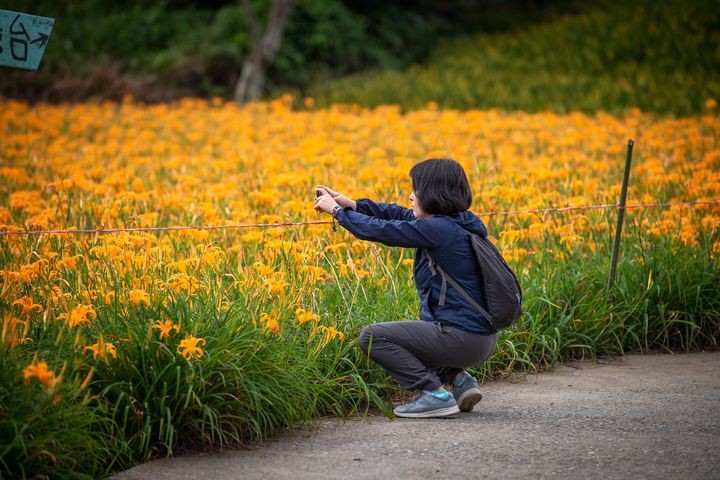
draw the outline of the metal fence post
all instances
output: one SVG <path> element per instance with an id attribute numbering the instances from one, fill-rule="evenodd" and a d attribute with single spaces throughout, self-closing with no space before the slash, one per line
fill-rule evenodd
<path id="1" fill-rule="evenodd" d="M 614 283 L 619 252 L 621 235 L 626 207 L 626 201 L 629 178 L 634 141 L 629 138 L 627 146 L 627 154 L 621 190 L 620 202 L 618 205 L 618 215 L 612 255 L 611 265 L 608 283 L 608 289 L 612 288 Z"/>

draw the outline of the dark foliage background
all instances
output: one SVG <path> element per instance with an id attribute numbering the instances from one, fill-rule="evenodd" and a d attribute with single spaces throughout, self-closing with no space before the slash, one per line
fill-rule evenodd
<path id="1" fill-rule="evenodd" d="M 169 0 L 153 2 L 134 0 L 110 2 L 99 0 L 60 2 L 53 0 L 10 0 L 2 8 L 55 18 L 56 23 L 39 70 L 31 72 L 3 68 L 0 80 L 0 95 L 31 100 L 74 101 L 89 99 L 118 99 L 127 93 L 143 101 L 164 101 L 184 96 L 231 97 L 244 57 L 249 51 L 250 39 L 240 2 Z M 453 0 L 438 2 L 427 0 L 298 0 L 286 30 L 282 47 L 269 72 L 268 95 L 283 90 L 304 94 L 310 86 L 369 69 L 401 69 L 426 59 L 433 49 L 446 39 L 468 37 L 479 32 L 505 32 L 569 14 L 576 14 L 589 8 L 598 1 L 500 0 Z M 261 15 L 269 10 L 270 0 L 252 2 Z"/>

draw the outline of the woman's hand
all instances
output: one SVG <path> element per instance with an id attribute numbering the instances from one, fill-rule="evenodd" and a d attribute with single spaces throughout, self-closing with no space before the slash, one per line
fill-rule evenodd
<path id="1" fill-rule="evenodd" d="M 320 193 L 329 195 L 336 203 L 342 207 L 350 207 L 354 210 L 356 210 L 356 202 L 338 192 L 333 190 L 328 187 L 321 185 L 319 185 L 314 188 Z"/>
<path id="2" fill-rule="evenodd" d="M 319 212 L 332 213 L 333 208 L 339 205 L 332 197 L 330 194 L 322 190 L 318 189 L 316 193 L 321 193 L 321 195 L 316 197 L 314 203 L 314 209 Z"/>

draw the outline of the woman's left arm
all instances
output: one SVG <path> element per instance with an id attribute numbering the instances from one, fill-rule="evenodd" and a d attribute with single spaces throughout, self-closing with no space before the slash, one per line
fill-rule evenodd
<path id="1" fill-rule="evenodd" d="M 435 217 L 410 220 L 386 220 L 366 215 L 347 208 L 341 208 L 334 211 L 334 216 L 340 224 L 358 238 L 381 243 L 390 246 L 433 249 L 445 244 L 447 237 L 444 226 L 446 221 L 439 217 Z"/>
<path id="2" fill-rule="evenodd" d="M 407 221 L 415 219 L 412 210 L 392 203 L 375 202 L 366 198 L 362 198 L 357 200 L 356 206 L 355 210 L 366 215 L 387 220 L 405 220 Z"/>

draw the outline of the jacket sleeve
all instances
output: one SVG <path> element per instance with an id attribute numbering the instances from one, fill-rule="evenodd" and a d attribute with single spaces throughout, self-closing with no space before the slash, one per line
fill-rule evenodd
<path id="1" fill-rule="evenodd" d="M 386 220 L 415 220 L 412 210 L 395 204 L 387 203 L 377 203 L 365 198 L 357 200 L 357 212 L 364 214 L 368 216 L 375 217 Z"/>
<path id="2" fill-rule="evenodd" d="M 363 214 L 348 207 L 337 212 L 336 218 L 340 225 L 344 227 L 359 239 L 377 242 L 390 246 L 433 249 L 440 247 L 446 242 L 448 237 L 444 232 L 442 220 L 438 219 L 422 219 L 404 220 L 388 220 Z"/>

